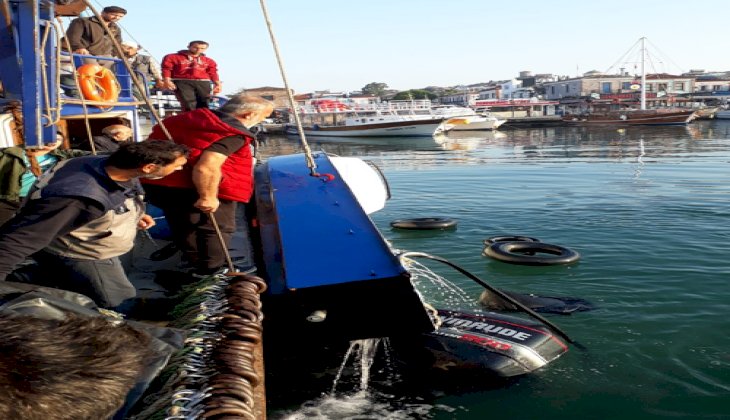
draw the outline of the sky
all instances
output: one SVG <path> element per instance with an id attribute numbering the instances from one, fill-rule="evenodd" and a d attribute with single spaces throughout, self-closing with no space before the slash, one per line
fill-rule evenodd
<path id="1" fill-rule="evenodd" d="M 620 66 L 632 71 L 639 57 L 633 53 L 620 62 L 642 36 L 647 38 L 652 71 L 676 74 L 693 69 L 712 71 L 730 70 L 724 17 L 730 12 L 730 0 L 710 0 L 694 3 L 683 0 L 613 0 L 606 2 L 579 0 L 524 0 L 518 1 L 470 0 L 264 0 L 289 85 L 297 94 L 316 91 L 347 92 L 359 90 L 370 82 L 385 83 L 390 89 L 405 90 L 436 86 L 459 86 L 517 77 L 520 71 L 574 76 L 593 70 L 617 72 Z M 207 55 L 217 61 L 224 94 L 265 86 L 285 87 L 259 0 L 113 0 L 111 4 L 92 0 L 95 9 L 110 5 L 122 6 L 129 12 L 121 22 L 124 40 L 135 40 L 158 61 L 166 54 L 185 48 L 190 40 L 204 40 L 210 43 Z"/>

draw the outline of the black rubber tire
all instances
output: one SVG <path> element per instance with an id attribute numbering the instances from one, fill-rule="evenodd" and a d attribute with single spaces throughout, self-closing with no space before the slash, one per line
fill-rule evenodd
<path id="1" fill-rule="evenodd" d="M 580 254 L 573 250 L 561 246 L 539 242 L 521 242 L 495 242 L 485 249 L 484 254 L 494 259 L 507 263 L 525 265 L 561 265 L 570 264 L 576 262 L 580 259 Z"/>
<path id="2" fill-rule="evenodd" d="M 453 219 L 442 217 L 426 217 L 422 218 L 404 219 L 395 220 L 390 223 L 391 227 L 399 229 L 422 230 L 447 229 L 455 227 L 458 223 Z"/>
<path id="3" fill-rule="evenodd" d="M 483 240 L 483 245 L 488 246 L 497 242 L 540 242 L 538 238 L 516 235 L 501 235 L 499 236 L 493 236 Z"/>

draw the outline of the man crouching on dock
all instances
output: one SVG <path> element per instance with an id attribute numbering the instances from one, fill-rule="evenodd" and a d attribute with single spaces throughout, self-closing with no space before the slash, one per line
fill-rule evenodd
<path id="1" fill-rule="evenodd" d="M 144 213 L 143 192 L 138 178 L 158 179 L 180 170 L 187 160 L 188 147 L 171 142 L 146 141 L 124 145 L 110 156 L 86 156 L 63 161 L 41 177 L 31 191 L 28 201 L 16 216 L 0 228 L 0 280 L 24 281 L 81 293 L 93 299 L 99 306 L 122 311 L 121 303 L 136 296 L 135 288 L 129 281 L 118 257 L 132 249 L 137 229 L 148 229 L 154 225 L 152 218 Z M 38 262 L 38 271 L 31 271 L 30 280 L 17 273 L 9 275 L 15 266 L 31 256 Z"/>

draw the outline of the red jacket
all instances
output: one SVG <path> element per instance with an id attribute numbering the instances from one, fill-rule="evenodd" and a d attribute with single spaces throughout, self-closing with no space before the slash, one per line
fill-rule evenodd
<path id="1" fill-rule="evenodd" d="M 181 50 L 176 53 L 166 55 L 163 59 L 161 65 L 162 78 L 203 80 L 210 80 L 214 82 L 218 82 L 219 78 L 217 70 L 217 63 L 212 59 L 202 54 L 196 57 L 191 55 L 189 51 L 185 50 Z"/>
<path id="2" fill-rule="evenodd" d="M 192 169 L 198 161 L 201 154 L 209 145 L 223 138 L 238 135 L 243 136 L 246 144 L 226 159 L 222 167 L 222 177 L 218 193 L 219 198 L 241 202 L 249 202 L 253 189 L 253 158 L 251 152 L 250 144 L 253 139 L 250 134 L 238 130 L 224 123 L 211 111 L 205 108 L 201 108 L 166 118 L 163 123 L 176 143 L 186 145 L 191 149 L 187 164 L 183 168 L 161 179 L 144 179 L 142 183 L 181 188 L 194 188 L 192 177 Z M 154 126 L 149 139 L 166 140 L 166 136 L 159 125 Z"/>

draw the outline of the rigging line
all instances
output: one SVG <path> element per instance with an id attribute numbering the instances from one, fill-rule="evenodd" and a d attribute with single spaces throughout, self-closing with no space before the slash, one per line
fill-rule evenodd
<path id="1" fill-rule="evenodd" d="M 108 35 L 118 56 L 121 57 L 120 60 L 127 70 L 133 83 L 141 93 L 147 91 L 136 76 L 135 73 L 130 64 L 127 60 L 123 50 L 122 51 L 121 46 L 112 35 L 108 25 L 102 18 L 94 6 L 87 0 L 83 0 L 86 5 L 90 8 L 93 13 L 99 20 L 105 30 L 106 35 Z M 150 99 L 147 95 L 143 95 L 144 101 L 152 114 L 157 120 L 158 124 L 168 140 L 172 140 L 172 137 L 162 120 L 160 119 L 153 106 Z"/>
<path id="2" fill-rule="evenodd" d="M 55 109 L 57 113 L 57 117 L 53 124 L 58 124 L 61 120 L 62 97 L 61 96 L 61 50 L 60 48 L 62 36 L 61 37 L 62 32 L 61 28 L 55 20 L 51 19 L 48 22 L 53 26 L 55 37 L 54 39 L 55 43 L 55 48 L 54 61 L 56 69 L 56 77 L 55 81 L 56 95 L 55 94 L 56 105 Z"/>
<path id="3" fill-rule="evenodd" d="M 47 112 L 43 115 L 47 120 L 45 127 L 49 127 L 58 123 L 61 119 L 61 115 L 60 108 L 61 104 L 60 83 L 60 51 L 56 47 L 53 56 L 56 69 L 54 84 L 56 94 L 55 97 L 55 106 L 51 107 L 51 102 L 48 75 L 47 71 L 48 67 L 48 63 L 46 57 L 46 51 L 48 48 L 48 42 L 51 31 L 54 36 L 55 45 L 58 46 L 61 38 L 59 28 L 54 20 L 48 20 L 44 26 L 43 34 L 40 46 L 40 51 L 37 52 L 40 58 L 40 64 L 42 68 L 41 75 L 43 90 L 44 110 Z"/>
<path id="4" fill-rule="evenodd" d="M 282 60 L 267 9 L 265 0 L 260 0 L 260 4 L 270 37 L 280 72 L 294 117 L 301 143 L 304 150 L 308 166 L 312 176 L 317 175 L 316 170 L 317 166 L 315 162 L 310 148 L 307 142 L 297 110 L 296 104 L 293 96 L 293 92 L 290 88 Z"/>
<path id="5" fill-rule="evenodd" d="M 44 112 L 42 116 L 45 117 L 48 122 L 45 126 L 49 126 L 53 124 L 54 119 L 52 115 L 48 85 L 48 75 L 47 71 L 48 63 L 46 59 L 45 53 L 48 43 L 48 39 L 50 35 L 50 25 L 43 25 L 43 32 L 41 42 L 34 54 L 40 58 L 41 74 L 41 80 L 43 91 Z M 41 144 L 44 144 L 42 139 L 40 139 Z"/>
<path id="6" fill-rule="evenodd" d="M 605 71 L 607 75 L 617 64 L 621 63 L 624 58 L 628 55 L 636 48 L 637 44 L 639 44 L 640 40 L 637 40 L 618 60 Z"/>
<path id="7" fill-rule="evenodd" d="M 493 287 L 481 279 L 455 264 L 443 258 L 420 252 L 404 252 L 395 256 L 402 262 L 402 258 L 408 258 L 421 257 L 430 259 L 441 262 L 451 267 L 496 295 L 517 307 L 530 316 L 541 322 L 570 343 L 582 348 L 583 347 L 572 339 L 556 325 L 520 302 L 499 290 Z"/>
<path id="8" fill-rule="evenodd" d="M 142 46 L 142 45 L 122 24 L 118 23 L 116 23 L 125 34 L 138 45 L 140 50 L 143 50 L 148 52 L 152 60 L 157 64 L 159 69 L 160 63 L 152 54 L 152 52 Z M 100 2 L 98 0 L 94 0 L 100 8 L 105 6 Z"/>
<path id="9" fill-rule="evenodd" d="M 64 45 L 69 54 L 69 58 L 72 70 L 72 73 L 76 89 L 81 100 L 81 104 L 84 116 L 84 122 L 88 141 L 92 155 L 97 155 L 96 147 L 93 141 L 93 137 L 90 125 L 88 107 L 85 99 L 81 93 L 81 89 L 79 80 L 77 76 L 77 68 L 74 61 L 70 43 L 67 37 L 63 37 Z M 59 25 L 64 33 L 63 24 L 61 17 L 56 17 Z"/>
<path id="10" fill-rule="evenodd" d="M 675 63 L 671 58 L 671 57 L 666 54 L 657 46 L 647 39 L 646 40 L 651 46 L 654 49 L 667 61 L 668 61 L 678 69 L 681 73 L 685 73 L 684 69 L 680 66 Z"/>

